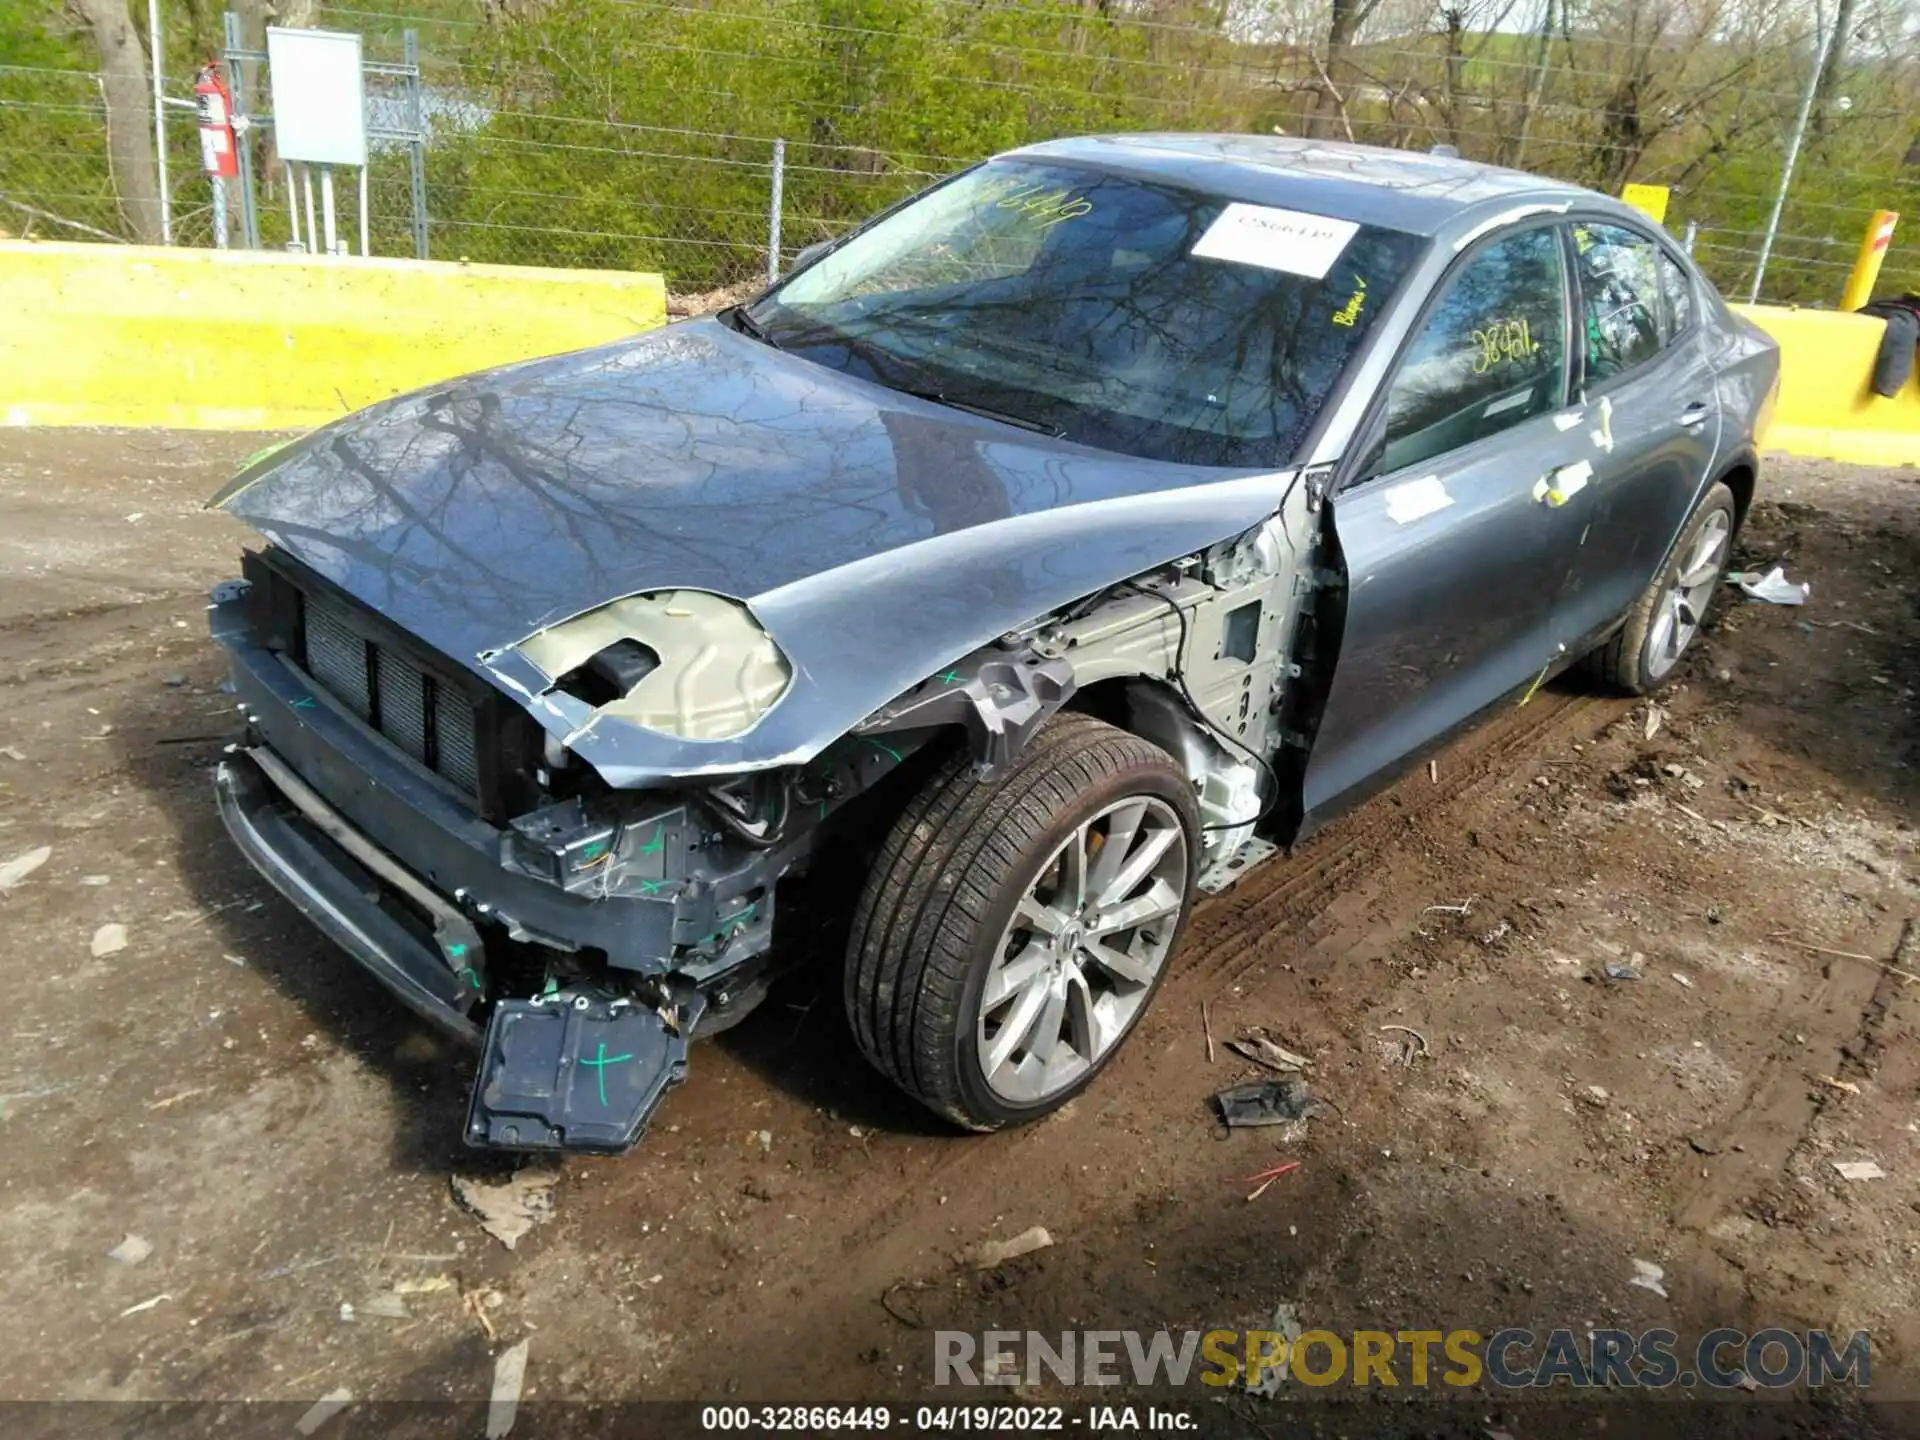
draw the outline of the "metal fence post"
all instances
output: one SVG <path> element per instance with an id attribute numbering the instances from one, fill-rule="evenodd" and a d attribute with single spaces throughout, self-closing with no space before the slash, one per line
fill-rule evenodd
<path id="1" fill-rule="evenodd" d="M 426 133 L 424 116 L 423 87 L 419 64 L 418 31 L 410 28 L 403 32 L 404 60 L 409 69 L 406 79 L 408 122 L 412 135 L 409 145 L 409 170 L 414 246 L 417 259 L 429 259 L 429 223 L 426 188 Z"/>
<path id="2" fill-rule="evenodd" d="M 1764 236 L 1748 298 L 1750 304 L 1758 302 L 1763 279 L 1780 221 L 1822 73 L 1838 26 L 1829 26 L 1822 37 L 1800 106 L 1785 158 L 1778 187 Z M 1820 23 L 1816 12 L 1816 26 Z"/>
<path id="3" fill-rule="evenodd" d="M 767 258 L 767 277 L 769 285 L 778 280 L 780 271 L 780 254 L 785 152 L 785 139 L 775 139 L 773 143 L 769 213 L 769 234 Z"/>
<path id="4" fill-rule="evenodd" d="M 254 187 L 251 121 L 247 103 L 244 62 L 235 57 L 244 48 L 238 13 L 230 10 L 224 13 L 225 69 L 232 97 L 235 127 L 241 212 L 241 243 L 245 248 L 258 249 L 261 245 Z"/>
<path id="5" fill-rule="evenodd" d="M 148 37 L 151 63 L 152 93 L 160 226 L 162 243 L 169 246 L 173 243 L 163 80 L 162 70 L 164 42 L 159 19 L 158 0 L 148 0 L 149 33 Z"/>
<path id="6" fill-rule="evenodd" d="M 1696 221 L 1689 220 L 1686 225 L 1682 242 L 1684 250 L 1689 256 L 1693 256 L 1698 229 L 1698 225 Z"/>

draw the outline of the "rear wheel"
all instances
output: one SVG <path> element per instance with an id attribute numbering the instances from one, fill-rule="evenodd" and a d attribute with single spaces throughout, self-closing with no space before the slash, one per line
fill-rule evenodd
<path id="1" fill-rule="evenodd" d="M 870 875 L 851 935 L 844 996 L 855 1034 L 868 1060 L 909 1094 L 963 1127 L 988 1130 L 1037 1118 L 1063 1105 L 1104 1068 L 1144 1013 L 1178 944 L 1192 901 L 1200 825 L 1191 784 L 1170 756 L 1154 745 L 1087 716 L 1057 716 L 1000 781 L 980 784 L 963 756 L 947 765 L 907 804 Z"/>
<path id="2" fill-rule="evenodd" d="M 1663 570 L 1642 594 L 1622 628 L 1589 658 L 1589 667 L 1603 680 L 1631 694 L 1646 694 L 1667 682 L 1696 638 L 1725 573 L 1730 558 L 1736 506 L 1729 487 L 1716 483 L 1699 504 Z"/>

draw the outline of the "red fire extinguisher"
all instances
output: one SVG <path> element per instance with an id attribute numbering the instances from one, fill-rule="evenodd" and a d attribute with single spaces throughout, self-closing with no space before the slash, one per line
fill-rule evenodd
<path id="1" fill-rule="evenodd" d="M 237 175 L 237 157 L 232 120 L 231 94 L 214 65 L 210 64 L 201 69 L 194 87 L 197 106 L 203 170 L 209 175 L 224 179 Z"/>

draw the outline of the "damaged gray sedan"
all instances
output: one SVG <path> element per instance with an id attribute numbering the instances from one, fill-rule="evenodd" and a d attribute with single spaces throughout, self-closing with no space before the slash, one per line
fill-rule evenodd
<path id="1" fill-rule="evenodd" d="M 428 388 L 334 423 L 250 465 L 213 502 L 265 537 L 211 607 L 247 726 L 216 775 L 220 809 L 239 848 L 293 903 L 415 1010 L 481 1047 L 466 1136 L 474 1145 L 623 1151 L 686 1069 L 689 1042 L 746 1015 L 784 965 L 834 964 L 856 1041 L 882 1074 L 958 1125 L 986 1130 L 1047 1114 L 1092 1081 L 1138 1023 L 1173 962 L 1196 890 L 1218 890 L 1498 706 L 1576 659 L 1633 693 L 1660 685 L 1697 635 L 1758 478 L 1756 436 L 1777 386 L 1777 355 L 1644 217 L 1600 195 L 1451 159 L 1293 141 L 1172 135 L 1062 141 L 1007 154 L 950 179 L 816 254 L 756 301 L 710 319 Z"/>

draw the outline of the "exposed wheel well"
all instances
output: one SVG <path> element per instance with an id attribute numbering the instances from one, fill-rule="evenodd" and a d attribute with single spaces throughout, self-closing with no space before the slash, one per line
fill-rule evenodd
<path id="1" fill-rule="evenodd" d="M 1131 733 L 1130 708 L 1127 702 L 1127 687 L 1141 678 L 1134 676 L 1113 676 L 1077 690 L 1063 709 L 1091 716 L 1124 731 Z"/>
<path id="2" fill-rule="evenodd" d="M 1754 497 L 1757 480 L 1757 471 L 1754 461 L 1744 458 L 1718 477 L 1719 483 L 1725 484 L 1732 493 L 1735 503 L 1735 526 L 1736 532 L 1743 523 Z"/>

